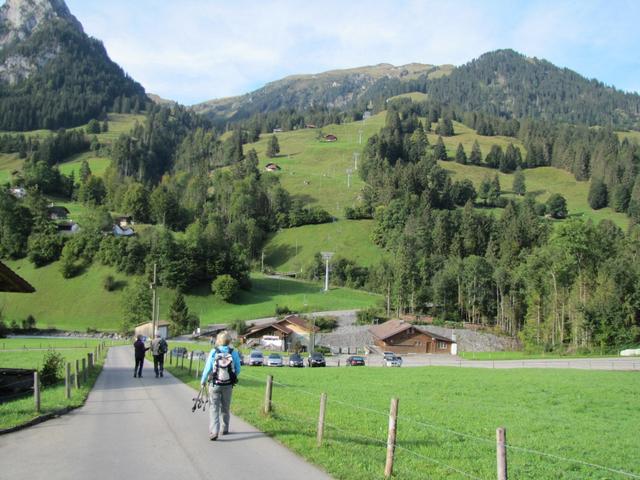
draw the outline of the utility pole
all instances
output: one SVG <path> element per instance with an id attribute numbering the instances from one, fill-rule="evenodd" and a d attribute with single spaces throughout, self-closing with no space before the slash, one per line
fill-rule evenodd
<path id="1" fill-rule="evenodd" d="M 362 135 L 363 131 L 361 130 L 359 130 L 359 142 L 357 143 L 362 144 Z"/>
<path id="2" fill-rule="evenodd" d="M 264 273 L 264 250 L 262 250 L 261 259 L 261 272 Z"/>
<path id="3" fill-rule="evenodd" d="M 354 170 L 358 171 L 358 160 L 360 153 L 361 152 L 355 152 L 353 153 L 354 161 Z"/>
<path id="4" fill-rule="evenodd" d="M 150 285 L 150 289 L 152 290 L 152 316 L 151 320 L 152 326 L 152 331 L 151 336 L 154 337 L 156 330 L 156 305 L 157 301 L 156 282 L 157 265 L 154 262 L 153 277 L 153 281 Z"/>
<path id="5" fill-rule="evenodd" d="M 347 185 L 349 189 L 350 187 L 350 182 L 352 171 L 351 169 L 347 169 L 346 171 L 347 175 Z"/>
<path id="6" fill-rule="evenodd" d="M 321 252 L 322 257 L 325 261 L 325 281 L 324 292 L 328 292 L 329 288 L 329 262 L 331 258 L 334 254 L 334 252 Z"/>

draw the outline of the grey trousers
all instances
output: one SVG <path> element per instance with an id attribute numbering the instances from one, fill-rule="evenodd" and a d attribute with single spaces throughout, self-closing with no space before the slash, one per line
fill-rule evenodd
<path id="1" fill-rule="evenodd" d="M 216 435 L 221 431 L 220 426 L 220 417 L 222 417 L 222 432 L 227 433 L 229 429 L 230 413 L 230 408 L 233 385 L 209 385 L 210 412 L 209 435 Z"/>

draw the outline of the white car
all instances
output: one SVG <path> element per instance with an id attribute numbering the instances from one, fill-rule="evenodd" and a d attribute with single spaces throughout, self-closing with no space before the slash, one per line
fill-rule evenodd
<path id="1" fill-rule="evenodd" d="M 403 362 L 401 357 L 393 355 L 395 356 L 391 357 L 393 356 L 385 356 L 385 358 L 383 362 L 383 365 L 389 367 L 401 367 Z"/>
<path id="2" fill-rule="evenodd" d="M 284 365 L 282 356 L 278 354 L 274 353 L 271 353 L 267 358 L 267 366 L 277 367 L 281 367 Z"/>

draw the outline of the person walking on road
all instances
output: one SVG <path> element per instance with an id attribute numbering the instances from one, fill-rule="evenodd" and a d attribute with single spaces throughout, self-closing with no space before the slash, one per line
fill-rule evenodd
<path id="1" fill-rule="evenodd" d="M 159 333 L 156 333 L 154 340 L 151 343 L 151 351 L 153 356 L 155 376 L 156 378 L 163 377 L 164 361 L 164 357 L 167 351 L 168 347 L 167 342 L 163 339 Z"/>
<path id="2" fill-rule="evenodd" d="M 133 345 L 135 352 L 135 357 L 134 378 L 137 377 L 142 378 L 142 370 L 146 351 L 150 348 L 146 347 L 143 341 L 143 335 L 138 335 L 136 340 Z"/>
<path id="3" fill-rule="evenodd" d="M 208 391 L 210 402 L 209 438 L 213 441 L 217 440 L 220 434 L 225 435 L 229 433 L 230 407 L 233 387 L 237 382 L 240 371 L 240 358 L 238 352 L 230 346 L 231 338 L 227 332 L 221 332 L 216 339 L 215 348 L 211 350 L 204 368 L 201 379 L 201 388 L 206 388 L 208 383 Z"/>

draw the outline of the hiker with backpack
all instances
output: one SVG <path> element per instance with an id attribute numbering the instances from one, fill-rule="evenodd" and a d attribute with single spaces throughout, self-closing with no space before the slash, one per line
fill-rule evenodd
<path id="1" fill-rule="evenodd" d="M 168 349 L 167 342 L 163 339 L 159 333 L 157 333 L 154 340 L 151 343 L 151 349 L 153 357 L 154 364 L 155 378 L 163 377 L 164 363 L 164 357 Z"/>
<path id="2" fill-rule="evenodd" d="M 215 441 L 219 435 L 229 434 L 230 408 L 233 386 L 237 383 L 240 372 L 240 358 L 238 352 L 230 346 L 231 338 L 227 332 L 223 332 L 217 335 L 214 349 L 210 352 L 201 377 L 201 385 L 204 389 L 207 385 L 210 402 L 210 412 L 209 435 L 210 440 Z M 220 426 L 220 416 L 222 421 Z"/>
<path id="3" fill-rule="evenodd" d="M 137 338 L 133 345 L 134 346 L 135 356 L 134 378 L 138 377 L 142 379 L 142 370 L 144 362 L 145 352 L 150 348 L 145 346 L 142 335 L 137 335 Z"/>

